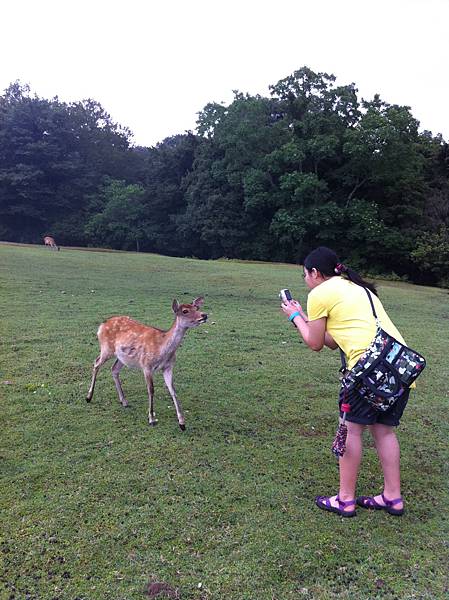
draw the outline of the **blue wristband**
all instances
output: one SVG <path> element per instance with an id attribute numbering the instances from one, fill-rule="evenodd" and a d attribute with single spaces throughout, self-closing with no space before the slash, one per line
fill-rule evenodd
<path id="1" fill-rule="evenodd" d="M 289 321 L 293 322 L 294 318 L 298 317 L 296 316 L 301 316 L 299 311 L 295 311 L 297 312 L 292 313 L 289 318 Z"/>

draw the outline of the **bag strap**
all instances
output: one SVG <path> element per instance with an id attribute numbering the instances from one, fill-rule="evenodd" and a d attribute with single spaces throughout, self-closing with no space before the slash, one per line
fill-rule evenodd
<path id="1" fill-rule="evenodd" d="M 371 307 L 373 315 L 376 321 L 376 326 L 381 327 L 380 321 L 378 318 L 371 295 L 370 291 L 364 286 L 360 286 L 364 289 L 368 297 Z M 347 366 L 345 354 L 341 348 L 339 348 L 340 352 L 341 364 L 341 368 L 338 370 L 342 373 L 346 372 Z"/>
<path id="2" fill-rule="evenodd" d="M 369 389 L 377 396 L 384 398 L 388 398 L 395 395 L 400 391 L 402 384 L 400 375 L 396 368 L 385 360 L 381 362 L 384 374 L 389 373 L 389 383 L 394 382 L 394 386 L 392 390 L 388 391 L 384 391 L 378 387 L 378 385 L 370 379 L 370 375 L 362 376 L 363 385 L 364 385 Z"/>
<path id="3" fill-rule="evenodd" d="M 381 327 L 380 321 L 375 310 L 374 304 L 370 292 L 366 287 L 362 286 L 365 291 L 368 297 L 369 301 L 371 305 L 372 312 L 374 317 L 375 318 L 377 327 Z"/>
<path id="4" fill-rule="evenodd" d="M 339 370 L 340 373 L 344 373 L 346 370 L 347 365 L 346 360 L 345 354 L 341 348 L 339 348 L 340 352 L 341 366 Z"/>

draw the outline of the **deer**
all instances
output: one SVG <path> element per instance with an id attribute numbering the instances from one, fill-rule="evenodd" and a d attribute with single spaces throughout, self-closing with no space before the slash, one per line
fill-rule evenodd
<path id="1" fill-rule="evenodd" d="M 111 369 L 119 400 L 123 407 L 128 407 L 128 403 L 124 395 L 119 375 L 123 366 L 142 370 L 145 378 L 149 400 L 148 419 L 149 425 L 153 426 L 157 424 L 154 408 L 154 391 L 153 376 L 156 371 L 162 370 L 165 383 L 173 401 L 180 429 L 185 432 L 185 420 L 181 404 L 177 397 L 173 382 L 173 369 L 175 364 L 176 352 L 187 331 L 206 322 L 208 315 L 200 310 L 204 302 L 204 297 L 198 297 L 189 304 L 179 304 L 177 300 L 173 299 L 172 308 L 175 318 L 171 327 L 167 330 L 145 325 L 127 316 L 113 316 L 100 324 L 97 334 L 100 346 L 100 353 L 94 362 L 91 384 L 86 399 L 89 403 L 93 396 L 97 374 L 104 363 L 112 357 L 116 359 Z"/>
<path id="2" fill-rule="evenodd" d="M 54 249 L 59 251 L 59 248 L 56 243 L 53 237 L 49 236 L 45 236 L 43 240 L 44 241 L 44 245 L 49 247 L 50 249 Z"/>

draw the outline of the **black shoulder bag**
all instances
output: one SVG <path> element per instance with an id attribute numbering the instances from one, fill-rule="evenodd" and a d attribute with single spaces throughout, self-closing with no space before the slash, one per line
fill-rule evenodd
<path id="1" fill-rule="evenodd" d="M 345 371 L 342 380 L 342 385 L 349 392 L 355 388 L 375 410 L 383 411 L 388 410 L 402 394 L 416 379 L 425 367 L 426 362 L 423 356 L 400 342 L 383 330 L 374 308 L 374 304 L 368 289 L 364 288 L 368 296 L 376 323 L 377 329 L 374 339 L 371 344 L 351 370 Z"/>

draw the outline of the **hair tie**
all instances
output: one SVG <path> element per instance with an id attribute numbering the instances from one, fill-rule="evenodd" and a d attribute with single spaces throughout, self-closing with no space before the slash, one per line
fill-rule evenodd
<path id="1" fill-rule="evenodd" d="M 339 274 L 343 273 L 347 272 L 347 267 L 343 264 L 338 262 L 334 270 L 334 271 L 337 275 L 341 275 Z"/>

